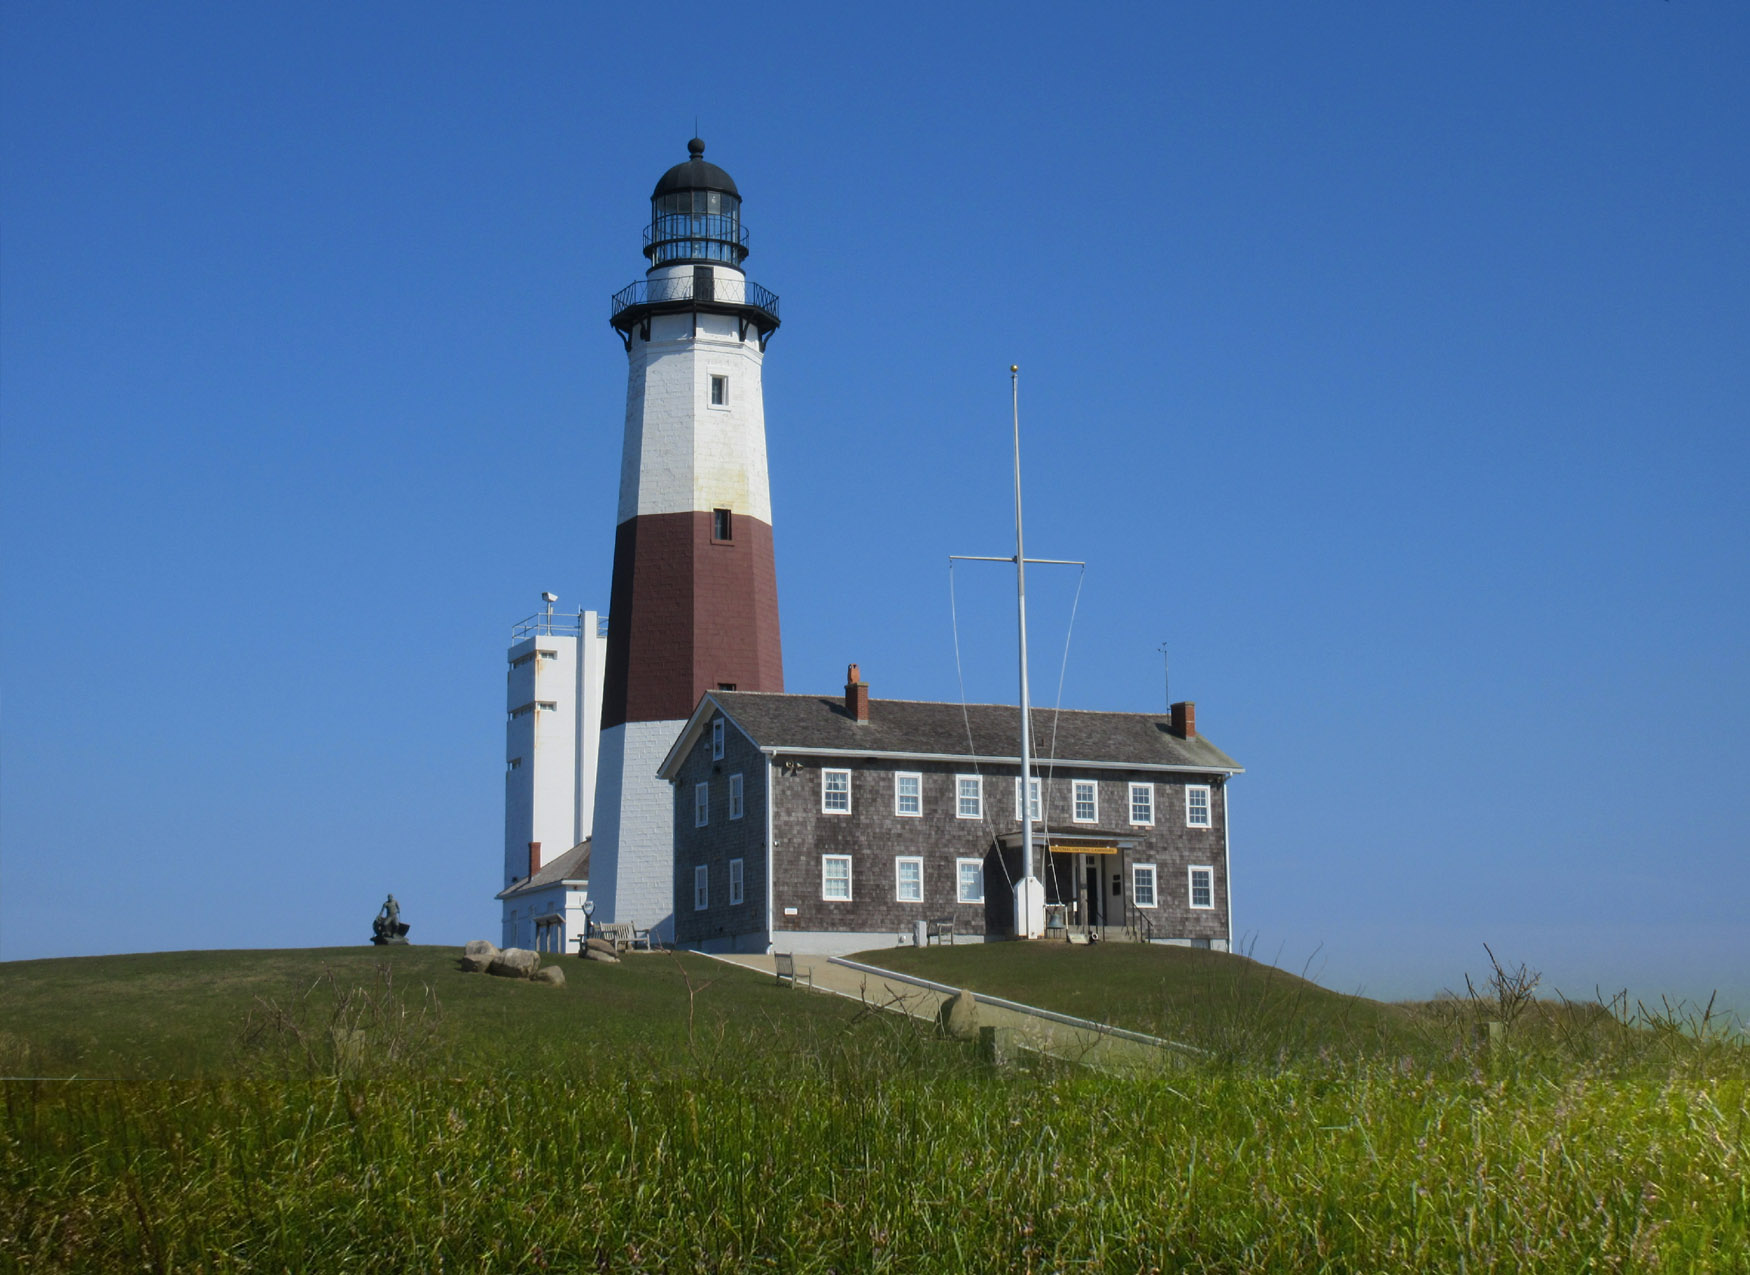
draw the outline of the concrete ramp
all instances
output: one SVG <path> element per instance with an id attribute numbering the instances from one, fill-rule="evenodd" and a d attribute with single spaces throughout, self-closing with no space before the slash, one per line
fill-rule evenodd
<path id="1" fill-rule="evenodd" d="M 963 1029 L 990 1026 L 1010 1029 L 1017 1046 L 1064 1060 L 1117 1070 L 1156 1069 L 1178 1063 L 1203 1052 L 1187 1045 L 972 991 L 970 1005 L 963 1003 L 952 1013 L 957 1027 Z M 856 999 L 873 1007 L 939 1023 L 949 1003 L 962 995 L 961 989 L 842 958 L 797 954 L 794 958 L 798 972 L 812 977 L 814 990 Z M 774 957 L 770 955 L 727 955 L 714 958 L 776 977 Z"/>

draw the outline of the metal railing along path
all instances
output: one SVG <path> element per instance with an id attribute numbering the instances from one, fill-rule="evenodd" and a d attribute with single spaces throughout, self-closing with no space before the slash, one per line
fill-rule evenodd
<path id="1" fill-rule="evenodd" d="M 832 955 L 828 962 L 863 974 L 901 982 L 941 994 L 956 996 L 967 990 L 977 1002 L 1001 1009 L 1041 1019 L 1099 1035 L 1146 1045 L 1200 1055 L 1208 1052 L 1197 1047 L 1013 1001 L 1001 997 L 936 982 L 912 975 L 899 973 Z"/>

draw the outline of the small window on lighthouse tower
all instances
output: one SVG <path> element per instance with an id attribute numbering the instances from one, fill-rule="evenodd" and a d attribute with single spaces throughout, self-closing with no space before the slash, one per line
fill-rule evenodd
<path id="1" fill-rule="evenodd" d="M 731 510 L 718 508 L 712 511 L 712 537 L 714 541 L 723 542 L 729 542 L 733 540 Z"/>
<path id="2" fill-rule="evenodd" d="M 725 375 L 712 374 L 710 378 L 710 393 L 709 402 L 712 407 L 726 408 L 729 404 L 729 378 Z"/>

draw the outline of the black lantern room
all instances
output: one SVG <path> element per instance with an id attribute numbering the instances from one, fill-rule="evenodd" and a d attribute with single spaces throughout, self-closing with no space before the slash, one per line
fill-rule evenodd
<path id="1" fill-rule="evenodd" d="M 693 262 L 718 262 L 740 268 L 749 250 L 740 217 L 740 197 L 735 182 L 723 169 L 703 159 L 705 142 L 695 137 L 688 142 L 690 159 L 669 169 L 658 182 L 651 197 L 652 217 L 644 236 L 644 252 L 653 266 Z"/>
<path id="2" fill-rule="evenodd" d="M 746 232 L 741 223 L 741 197 L 734 181 L 723 169 L 704 160 L 705 142 L 695 137 L 688 142 L 689 159 L 669 169 L 658 182 L 651 196 L 651 221 L 645 230 L 643 251 L 650 263 L 648 278 L 630 284 L 611 298 L 610 321 L 630 351 L 634 339 L 649 340 L 654 315 L 690 314 L 692 335 L 697 336 L 699 314 L 732 315 L 739 340 L 757 339 L 762 350 L 779 323 L 777 295 L 738 274 L 748 253 Z"/>

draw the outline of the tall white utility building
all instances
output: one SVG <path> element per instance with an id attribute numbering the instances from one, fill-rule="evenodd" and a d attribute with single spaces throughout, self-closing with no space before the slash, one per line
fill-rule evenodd
<path id="1" fill-rule="evenodd" d="M 590 880 L 598 920 L 627 921 L 672 939 L 674 902 L 673 793 L 657 772 L 689 715 L 707 689 L 782 692 L 782 668 L 761 375 L 767 340 L 779 325 L 777 296 L 747 279 L 741 267 L 748 251 L 737 185 L 723 169 L 702 159 L 706 144 L 695 137 L 688 145 L 690 158 L 667 171 L 654 188 L 642 251 L 650 263 L 645 276 L 613 297 L 610 321 L 626 345 L 629 377 L 601 724 L 601 754 Z"/>
<path id="2" fill-rule="evenodd" d="M 542 869 L 587 864 L 586 848 L 594 822 L 603 684 L 607 649 L 607 623 L 592 610 L 556 616 L 551 608 L 556 596 L 544 594 L 545 610 L 515 625 L 507 655 L 505 835 L 503 874 L 504 942 L 527 947 L 562 945 L 583 931 L 584 871 L 544 873 Z"/>

